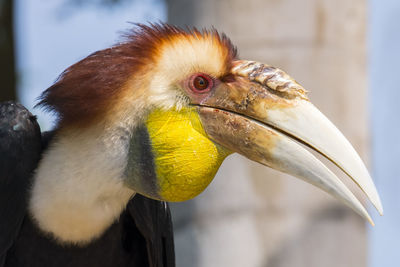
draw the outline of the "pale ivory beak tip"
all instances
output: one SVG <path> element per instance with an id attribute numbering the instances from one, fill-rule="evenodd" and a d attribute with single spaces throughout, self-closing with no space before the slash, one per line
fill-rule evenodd
<path id="1" fill-rule="evenodd" d="M 371 226 L 374 227 L 375 225 L 372 219 L 370 219 L 368 220 Z"/>
<path id="2" fill-rule="evenodd" d="M 385 215 L 384 214 L 383 208 L 381 206 L 379 210 L 378 208 L 378 211 L 380 215 L 381 216 Z"/>
<path id="3" fill-rule="evenodd" d="M 374 199 L 375 200 L 371 200 L 372 205 L 375 207 L 381 217 L 382 216 L 384 215 L 383 207 L 381 201 L 381 200 L 378 193 L 376 193 L 376 195 Z"/>

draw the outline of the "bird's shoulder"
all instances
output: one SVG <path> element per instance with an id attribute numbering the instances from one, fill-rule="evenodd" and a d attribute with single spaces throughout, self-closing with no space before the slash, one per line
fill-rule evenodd
<path id="1" fill-rule="evenodd" d="M 7 251 L 11 246 L 18 233 L 26 212 L 28 190 L 31 180 L 33 172 L 39 162 L 42 149 L 40 128 L 34 116 L 22 105 L 11 101 L 0 103 L 0 267 L 3 266 Z"/>

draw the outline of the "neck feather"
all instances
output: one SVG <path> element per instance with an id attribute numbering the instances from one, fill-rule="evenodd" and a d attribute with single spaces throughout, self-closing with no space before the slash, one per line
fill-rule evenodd
<path id="1" fill-rule="evenodd" d="M 82 244 L 87 243 L 101 235 L 120 215 L 130 198 L 134 195 L 134 191 L 124 186 L 123 175 L 127 160 L 130 136 L 129 127 L 94 127 L 79 131 L 75 129 L 62 129 L 52 141 L 43 158 L 36 172 L 29 205 L 30 211 L 34 219 L 42 230 L 52 234 L 58 241 Z"/>

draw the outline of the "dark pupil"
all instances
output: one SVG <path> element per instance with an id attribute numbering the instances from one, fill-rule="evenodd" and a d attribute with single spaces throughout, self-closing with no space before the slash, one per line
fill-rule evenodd
<path id="1" fill-rule="evenodd" d="M 203 90 L 207 88 L 208 86 L 208 81 L 204 78 L 200 76 L 199 76 L 195 78 L 194 83 L 195 88 L 199 90 Z"/>

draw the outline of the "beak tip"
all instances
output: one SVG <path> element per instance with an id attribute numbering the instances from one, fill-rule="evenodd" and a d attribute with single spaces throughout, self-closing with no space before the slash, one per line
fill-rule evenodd
<path id="1" fill-rule="evenodd" d="M 383 209 L 379 210 L 378 211 L 381 217 L 382 216 L 384 215 L 384 213 Z"/>
<path id="2" fill-rule="evenodd" d="M 368 212 L 364 209 L 363 208 L 362 213 L 358 213 L 368 221 L 370 225 L 374 227 L 375 225 L 375 224 Z"/>
<path id="3" fill-rule="evenodd" d="M 381 201 L 379 197 L 379 194 L 376 199 L 377 200 L 372 202 L 374 207 L 375 207 L 378 212 L 381 215 L 379 216 L 383 216 L 384 214 L 384 213 Z"/>
<path id="4" fill-rule="evenodd" d="M 369 220 L 370 225 L 373 227 L 375 226 L 374 222 L 371 220 L 373 219 Z"/>

